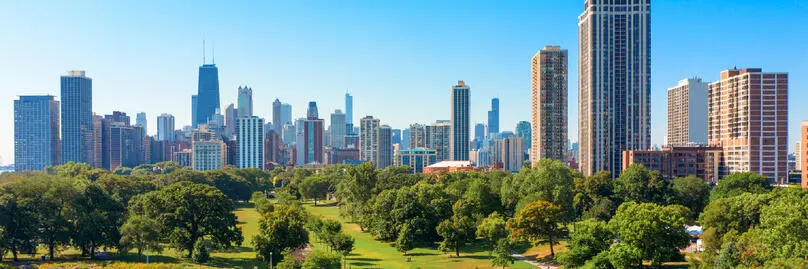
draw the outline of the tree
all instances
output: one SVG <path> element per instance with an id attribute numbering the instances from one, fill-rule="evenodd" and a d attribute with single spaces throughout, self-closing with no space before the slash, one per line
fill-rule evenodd
<path id="1" fill-rule="evenodd" d="M 83 254 L 93 258 L 97 249 L 103 247 L 117 247 L 121 238 L 119 228 L 123 224 L 124 216 L 124 207 L 117 201 L 108 195 L 99 187 L 95 184 L 90 184 L 84 188 L 84 190 L 76 196 L 73 203 L 76 213 L 73 230 L 73 244 L 79 248 Z"/>
<path id="2" fill-rule="evenodd" d="M 501 239 L 506 238 L 508 234 L 506 223 L 503 217 L 496 212 L 493 212 L 486 218 L 481 221 L 477 228 L 476 232 L 476 236 L 484 239 L 488 243 L 489 251 L 489 255 L 491 255 L 491 251 L 495 248 L 497 243 Z"/>
<path id="3" fill-rule="evenodd" d="M 610 171 L 601 171 L 589 177 L 579 177 L 575 178 L 575 188 L 576 192 L 573 203 L 575 209 L 582 219 L 593 218 L 600 220 L 607 221 L 613 214 L 616 207 L 610 198 L 613 194 L 613 186 Z"/>
<path id="4" fill-rule="evenodd" d="M 710 200 L 714 200 L 726 197 L 735 196 L 744 193 L 767 193 L 773 188 L 766 178 L 759 174 L 748 172 L 744 172 L 742 173 L 734 173 L 718 181 L 717 185 L 713 189 L 710 194 Z"/>
<path id="5" fill-rule="evenodd" d="M 642 260 L 643 256 L 642 251 L 633 245 L 622 242 L 618 242 L 608 251 L 608 257 L 609 261 L 614 267 L 618 269 L 631 268 L 637 268 L 642 266 Z M 659 263 L 654 265 L 659 266 Z"/>
<path id="6" fill-rule="evenodd" d="M 765 194 L 742 193 L 738 195 L 720 198 L 711 201 L 704 209 L 699 218 L 699 223 L 704 227 L 704 235 L 702 236 L 704 244 L 704 252 L 707 256 L 717 253 L 723 244 L 723 238 L 728 232 L 733 231 L 737 233 L 743 233 L 747 231 L 752 227 L 760 224 L 760 217 L 762 208 L 769 203 L 769 195 Z"/>
<path id="7" fill-rule="evenodd" d="M 440 249 L 445 252 L 453 250 L 458 258 L 460 255 L 459 253 L 461 248 L 475 239 L 475 227 L 474 222 L 470 217 L 464 216 L 458 216 L 456 215 L 451 218 L 440 223 L 437 228 L 437 232 L 444 239 L 440 244 Z"/>
<path id="8" fill-rule="evenodd" d="M 566 223 L 572 221 L 575 216 L 573 204 L 574 194 L 574 188 L 573 171 L 559 161 L 548 159 L 541 159 L 534 168 L 528 169 L 523 169 L 517 174 L 505 180 L 501 189 L 502 203 L 508 211 L 513 212 L 517 211 L 526 204 L 540 200 L 550 202 L 562 209 L 563 214 L 561 220 Z"/>
<path id="9" fill-rule="evenodd" d="M 623 201 L 646 202 L 661 204 L 665 204 L 671 195 L 671 190 L 668 182 L 662 177 L 658 171 L 653 171 L 649 170 L 644 166 L 640 164 L 632 164 L 620 174 L 620 176 L 614 180 L 614 191 L 616 197 Z"/>
<path id="10" fill-rule="evenodd" d="M 309 233 L 305 228 L 307 221 L 307 217 L 306 213 L 302 207 L 293 205 L 288 206 L 280 205 L 272 212 L 263 216 L 259 221 L 259 234 L 253 237 L 253 244 L 256 250 L 265 260 L 269 260 L 270 256 L 274 257 L 273 262 L 277 262 L 283 259 L 283 251 L 289 249 L 296 249 L 309 243 Z"/>
<path id="11" fill-rule="evenodd" d="M 369 162 L 367 162 L 346 170 L 347 177 L 337 185 L 338 202 L 340 209 L 340 214 L 345 217 L 349 217 L 354 222 L 358 223 L 362 232 L 370 222 L 368 201 L 376 194 L 375 187 L 377 183 L 377 172 L 373 164 Z"/>
<path id="12" fill-rule="evenodd" d="M 709 201 L 710 189 L 709 185 L 703 180 L 695 176 L 690 176 L 682 178 L 677 178 L 672 181 L 673 201 L 667 202 L 670 204 L 678 204 L 689 208 L 693 214 L 692 219 L 697 218 Z"/>
<path id="13" fill-rule="evenodd" d="M 33 197 L 19 195 L 12 190 L 17 184 L 3 186 L 3 190 L 4 194 L 0 195 L 0 226 L 2 234 L 0 237 L 5 240 L 0 241 L 0 248 L 5 249 L 12 253 L 13 261 L 18 261 L 18 254 L 23 253 L 33 253 L 36 248 L 35 240 L 37 236 L 37 231 L 38 225 L 33 207 L 34 200 Z"/>
<path id="14" fill-rule="evenodd" d="M 664 262 L 684 259 L 678 251 L 688 245 L 690 236 L 685 231 L 686 218 L 691 214 L 688 209 L 679 205 L 662 206 L 651 203 L 626 202 L 619 207 L 616 214 L 609 222 L 610 230 L 615 233 L 620 242 L 638 250 L 641 254 L 641 259 L 651 260 L 652 264 L 657 266 Z"/>
<path id="15" fill-rule="evenodd" d="M 138 215 L 131 215 L 121 228 L 121 237 L 120 244 L 127 248 L 136 248 L 137 250 L 138 259 L 141 259 L 143 251 L 148 249 L 159 252 L 162 251 L 162 247 L 160 243 L 160 225 L 153 219 Z"/>
<path id="16" fill-rule="evenodd" d="M 33 211 L 37 219 L 36 221 L 39 225 L 39 242 L 47 247 L 49 259 L 53 261 L 56 248 L 70 243 L 71 233 L 71 221 L 75 213 L 71 203 L 78 193 L 71 181 L 60 177 L 50 176 L 40 174 L 26 180 L 25 187 L 19 186 L 17 188 L 24 188 L 30 197 L 36 197 Z"/>
<path id="17" fill-rule="evenodd" d="M 215 187 L 187 182 L 179 182 L 171 185 L 163 189 L 140 196 L 135 199 L 134 203 L 130 205 L 130 212 L 154 219 L 163 225 L 162 234 L 169 239 L 170 243 L 179 251 L 188 251 L 188 257 L 192 257 L 195 243 L 202 238 L 208 238 L 214 246 L 223 247 L 228 247 L 241 244 L 243 240 L 241 229 L 236 226 L 237 223 L 233 203 L 226 195 Z"/>
<path id="18" fill-rule="evenodd" d="M 302 269 L 340 269 L 341 265 L 341 258 L 338 254 L 324 251 L 320 250 L 314 250 L 313 252 L 309 253 L 302 265 Z"/>
<path id="19" fill-rule="evenodd" d="M 584 265 L 587 260 L 591 259 L 601 252 L 608 250 L 614 238 L 614 234 L 610 231 L 606 222 L 600 221 L 593 219 L 588 219 L 574 224 L 574 228 L 567 243 L 568 252 L 559 253 L 558 259 L 565 267 L 572 268 Z"/>
<path id="20" fill-rule="evenodd" d="M 196 263 L 200 264 L 205 263 L 209 260 L 210 256 L 209 251 L 204 241 L 205 240 L 198 240 L 194 245 L 194 249 L 192 257 L 193 262 Z"/>
<path id="21" fill-rule="evenodd" d="M 510 242 L 507 238 L 499 239 L 494 249 L 495 257 L 492 262 L 492 267 L 501 266 L 503 269 L 514 262 L 514 257 L 512 256 Z"/>
<path id="22" fill-rule="evenodd" d="M 324 178 L 316 175 L 305 177 L 305 179 L 298 185 L 300 191 L 304 198 L 306 198 L 314 200 L 314 205 L 316 206 L 318 200 L 326 200 L 328 191 L 330 183 Z"/>
<path id="23" fill-rule="evenodd" d="M 507 222 L 507 227 L 512 237 L 518 239 L 530 241 L 534 245 L 546 239 L 550 246 L 551 257 L 555 257 L 554 247 L 557 243 L 559 238 L 566 234 L 566 229 L 560 225 L 564 214 L 563 210 L 558 206 L 546 201 L 536 201 L 526 205 L 518 211 L 514 217 Z"/>
<path id="24" fill-rule="evenodd" d="M 354 249 L 354 245 L 355 241 L 353 237 L 340 232 L 340 233 L 336 234 L 329 243 L 332 249 L 339 253 L 343 256 L 348 256 Z"/>
<path id="25" fill-rule="evenodd" d="M 415 235 L 414 231 L 410 228 L 408 224 L 404 224 L 399 232 L 398 237 L 395 242 L 396 250 L 405 254 L 410 250 L 414 248 Z"/>

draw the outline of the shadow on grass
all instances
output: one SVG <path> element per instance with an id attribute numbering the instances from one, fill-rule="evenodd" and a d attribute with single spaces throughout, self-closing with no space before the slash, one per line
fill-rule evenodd
<path id="1" fill-rule="evenodd" d="M 243 258 L 228 258 L 212 257 L 210 261 L 206 265 L 217 267 L 232 268 L 253 268 L 255 265 L 259 268 L 267 268 L 266 263 L 257 259 Z"/>
<path id="2" fill-rule="evenodd" d="M 349 257 L 348 260 L 353 261 L 363 261 L 367 262 L 374 261 L 381 261 L 381 259 L 375 258 L 356 257 Z"/>
<path id="3" fill-rule="evenodd" d="M 140 259 L 136 253 L 122 253 L 114 256 L 113 261 L 127 262 L 136 263 L 141 262 L 145 262 L 146 258 L 145 253 Z M 149 262 L 162 263 L 180 263 L 184 261 L 176 257 L 168 256 L 161 254 L 153 255 L 155 254 L 149 254 Z"/>
<path id="4" fill-rule="evenodd" d="M 376 266 L 376 264 L 375 263 L 361 262 L 348 262 L 349 266 L 367 267 L 372 266 Z"/>
<path id="5" fill-rule="evenodd" d="M 254 252 L 253 248 L 249 247 L 241 246 L 235 246 L 237 247 L 233 247 L 225 249 L 218 249 L 214 251 L 217 253 L 237 253 L 250 252 Z"/>
<path id="6" fill-rule="evenodd" d="M 435 256 L 439 254 L 429 253 L 409 253 L 405 256 L 419 257 L 420 256 Z"/>

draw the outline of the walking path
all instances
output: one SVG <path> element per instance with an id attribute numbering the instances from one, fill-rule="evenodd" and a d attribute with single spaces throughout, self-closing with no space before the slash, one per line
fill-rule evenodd
<path id="1" fill-rule="evenodd" d="M 539 268 L 546 269 L 559 269 L 559 266 L 557 265 L 548 264 L 540 263 L 536 261 L 523 256 L 524 255 L 517 254 L 515 253 L 511 255 L 518 260 L 523 261 Z"/>

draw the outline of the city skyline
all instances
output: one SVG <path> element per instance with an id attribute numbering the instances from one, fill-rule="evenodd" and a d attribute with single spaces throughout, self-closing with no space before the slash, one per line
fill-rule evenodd
<path id="1" fill-rule="evenodd" d="M 22 18 L 37 4 L 12 3 L 12 7 L 0 12 L 0 20 L 21 21 L 22 28 L 9 31 L 8 40 L 1 40 L 10 47 L 0 55 L 11 64 L 0 72 L 0 91 L 6 103 L 0 113 L 0 124 L 7 127 L 0 130 L 0 163 L 12 163 L 13 154 L 13 113 L 11 101 L 22 95 L 54 95 L 60 100 L 57 77 L 71 70 L 87 70 L 87 76 L 93 78 L 93 111 L 100 115 L 122 110 L 129 115 L 147 112 L 150 135 L 156 133 L 156 116 L 165 113 L 175 115 L 177 128 L 191 123 L 189 95 L 196 93 L 196 70 L 201 64 L 199 43 L 202 36 L 207 33 L 218 45 L 221 107 L 235 102 L 237 85 L 252 85 L 255 91 L 255 115 L 265 119 L 271 119 L 271 100 L 278 98 L 295 106 L 293 118 L 300 117 L 307 102 L 313 100 L 322 105 L 321 111 L 331 111 L 344 106 L 342 97 L 346 86 L 354 97 L 355 116 L 372 115 L 397 128 L 404 128 L 411 123 L 426 123 L 449 117 L 447 105 L 448 89 L 457 79 L 474 86 L 471 101 L 471 124 L 486 122 L 489 99 L 499 97 L 502 103 L 500 124 L 506 130 L 520 121 L 529 119 L 529 61 L 532 54 L 544 45 L 557 44 L 570 49 L 569 136 L 577 141 L 577 41 L 574 18 L 581 13 L 582 1 L 546 4 L 563 22 L 557 35 L 534 40 L 514 36 L 532 31 L 529 24 L 502 33 L 503 43 L 488 43 L 452 53 L 448 58 L 469 56 L 460 71 L 450 71 L 458 66 L 436 65 L 437 74 L 420 79 L 420 72 L 408 71 L 398 75 L 388 62 L 374 62 L 364 57 L 329 59 L 329 65 L 339 62 L 362 70 L 379 66 L 384 75 L 372 80 L 346 70 L 348 79 L 326 79 L 328 87 L 318 84 L 289 86 L 291 81 L 298 83 L 305 74 L 319 72 L 317 66 L 307 61 L 300 65 L 287 61 L 260 61 L 278 53 L 248 50 L 259 59 L 252 59 L 238 50 L 241 40 L 223 32 L 230 28 L 202 24 L 171 40 L 163 53 L 176 53 L 178 56 L 153 55 L 146 49 L 154 45 L 145 32 L 129 34 L 134 44 L 126 44 L 110 41 L 88 47 L 78 36 L 65 47 L 75 54 L 61 54 L 63 49 L 42 45 L 26 47 L 24 43 L 47 38 L 39 36 L 50 34 L 47 22 L 34 23 Z M 806 37 L 794 37 L 788 33 L 806 27 L 799 15 L 807 8 L 804 3 L 782 1 L 768 5 L 755 5 L 750 1 L 735 1 L 731 10 L 720 7 L 722 0 L 709 3 L 655 3 L 652 24 L 654 38 L 651 95 L 652 144 L 661 144 L 666 130 L 665 90 L 681 79 L 698 76 L 709 82 L 718 80 L 717 73 L 733 66 L 754 68 L 763 67 L 770 72 L 789 72 L 790 99 L 798 100 L 805 96 L 805 68 L 798 65 L 806 60 L 806 53 L 793 53 Z M 717 18 L 699 18 L 697 14 L 710 14 L 717 10 L 729 12 L 730 18 L 744 18 L 743 14 L 769 14 L 776 10 L 779 15 L 743 31 L 764 37 L 742 43 L 733 42 L 732 30 L 699 29 L 698 33 L 687 27 L 712 21 L 717 25 L 730 23 Z M 447 38 L 438 34 L 444 31 L 463 29 L 482 29 L 483 35 L 499 36 L 478 23 L 488 20 L 495 22 L 494 27 L 506 27 L 517 22 L 487 18 L 468 21 L 468 25 L 439 26 L 439 30 L 425 32 L 410 42 L 429 46 Z M 789 150 L 799 138 L 799 123 L 808 108 L 789 107 Z M 266 71 L 248 70 L 255 65 L 268 63 L 278 69 L 290 64 L 297 80 L 278 80 L 284 73 L 266 78 Z M 136 74 L 128 63 L 133 61 L 142 65 L 149 63 L 165 75 L 152 72 L 155 81 L 131 81 L 131 74 Z M 496 9 L 504 14 L 483 14 L 496 17 L 516 13 L 521 7 L 536 12 L 546 12 L 532 4 L 506 3 Z M 359 13 L 358 23 L 380 19 L 364 13 L 362 7 L 338 9 L 335 16 Z M 680 12 L 692 11 L 697 6 L 694 22 L 660 23 Z M 516 46 L 515 53 L 498 55 L 499 59 L 476 55 L 487 50 L 509 50 L 508 44 Z M 424 49 L 415 47 L 405 55 L 421 54 L 416 63 L 431 63 L 445 58 L 427 59 Z M 412 99 L 417 97 L 427 109 L 401 113 Z M 389 42 L 410 40 L 395 39 L 378 33 L 369 38 L 390 46 Z M 82 24 L 93 30 L 79 36 L 96 33 L 100 39 L 105 31 L 101 25 Z M 28 41 L 15 37 L 40 28 L 44 29 Z M 700 42 L 667 43 L 684 34 Z M 385 26 L 410 33 L 419 28 L 393 24 Z M 424 21 L 448 23 L 436 18 L 442 14 L 429 13 L 423 16 Z M 435 13 L 449 10 L 451 3 L 435 3 Z M 59 3 L 37 11 L 45 15 L 65 4 Z M 406 79 L 404 85 L 393 88 L 382 82 Z M 305 47 L 291 52 L 312 57 L 318 54 L 303 50 L 313 48 Z M 764 33 L 761 29 L 788 25 L 790 31 L 776 30 Z M 470 4 L 459 7 L 465 10 L 482 10 L 481 4 Z M 678 56 L 695 52 L 701 59 L 682 59 Z M 765 48 L 772 53 L 749 53 L 750 48 Z M 703 39 L 693 38 L 712 34 L 722 33 L 721 38 Z M 371 8 L 389 9 L 394 7 L 371 2 Z M 111 63 L 99 58 L 121 56 L 118 62 Z M 412 87 L 416 94 L 395 94 Z M 414 11 L 405 9 L 393 15 L 404 16 Z M 326 36 L 332 42 L 350 38 L 342 37 Z M 234 12 L 242 7 L 237 5 L 221 12 Z M 69 10 L 83 6 L 79 3 L 65 7 Z M 372 50 L 375 57 L 388 50 Z M 111 8 L 103 3 L 93 10 Z M 776 56 L 786 52 L 791 52 L 788 57 Z M 146 11 L 135 7 L 134 13 Z M 417 27 L 426 22 L 412 22 Z M 317 10 L 330 5 L 324 2 Z M 198 8 L 191 12 L 201 12 L 206 9 Z M 68 22 L 80 19 L 67 17 Z M 310 44 L 304 39 L 295 42 Z M 100 17 L 90 16 L 88 22 Z M 442 52 L 445 46 L 436 46 Z M 397 109 L 384 109 L 390 105 Z M 302 7 L 286 7 L 295 10 Z"/>

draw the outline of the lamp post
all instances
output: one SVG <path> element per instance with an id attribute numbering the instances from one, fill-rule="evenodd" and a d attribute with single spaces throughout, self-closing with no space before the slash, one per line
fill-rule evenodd
<path id="1" fill-rule="evenodd" d="M 272 255 L 274 253 L 270 252 L 270 269 L 271 269 L 273 268 Z"/>

